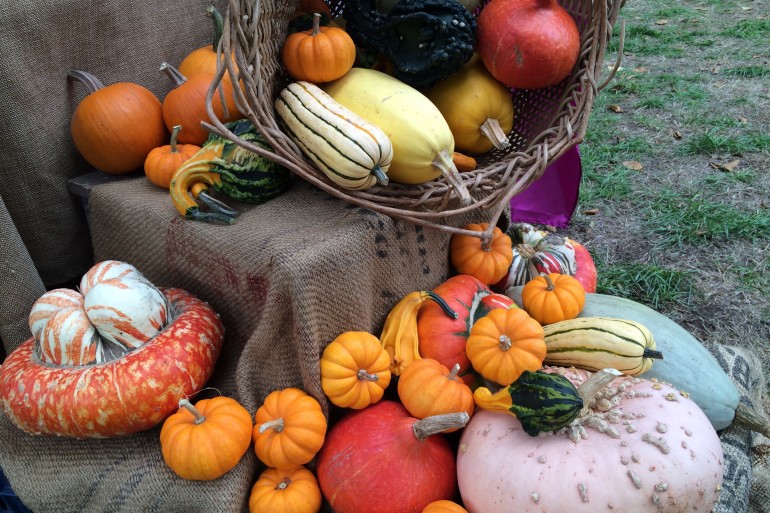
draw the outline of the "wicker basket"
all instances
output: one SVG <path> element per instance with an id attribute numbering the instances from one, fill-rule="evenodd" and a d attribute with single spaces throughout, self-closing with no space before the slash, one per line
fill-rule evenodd
<path id="1" fill-rule="evenodd" d="M 324 191 L 357 205 L 420 225 L 454 233 L 460 233 L 481 238 L 485 244 L 491 240 L 492 228 L 505 210 L 511 198 L 523 191 L 543 173 L 548 164 L 582 141 L 596 93 L 601 87 L 598 83 L 605 51 L 623 0 L 560 0 L 561 5 L 576 19 L 581 36 L 581 49 L 578 61 L 571 75 L 555 86 L 533 90 L 512 90 L 515 115 L 509 146 L 503 151 L 495 150 L 477 157 L 479 168 L 462 174 L 462 181 L 473 197 L 471 204 L 462 204 L 454 198 L 453 189 L 443 178 L 419 185 L 400 185 L 392 182 L 384 187 L 376 186 L 364 191 L 350 191 L 337 186 L 309 161 L 278 125 L 273 106 L 274 97 L 289 80 L 281 66 L 280 54 L 289 21 L 295 9 L 295 2 L 284 0 L 229 0 L 220 52 L 227 56 L 234 49 L 236 65 L 226 59 L 209 91 L 209 101 L 224 73 L 242 79 L 244 95 L 236 88 L 237 99 L 241 110 L 265 137 L 275 150 L 270 152 L 241 140 L 229 131 L 209 107 L 211 122 L 208 129 L 281 164 Z M 453 225 L 452 217 L 477 209 L 491 209 L 490 228 L 485 232 L 472 232 Z M 344 12 L 344 1 L 327 0 L 333 13 Z"/>

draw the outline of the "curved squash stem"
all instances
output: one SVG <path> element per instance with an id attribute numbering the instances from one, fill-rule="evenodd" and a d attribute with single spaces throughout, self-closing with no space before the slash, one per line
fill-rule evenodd
<path id="1" fill-rule="evenodd" d="M 186 77 L 180 73 L 178 69 L 171 65 L 166 62 L 163 62 L 160 67 L 159 70 L 164 72 L 172 81 L 175 87 L 179 87 L 187 81 Z"/>
<path id="2" fill-rule="evenodd" d="M 206 192 L 206 190 L 202 190 L 198 193 L 197 197 L 204 205 L 214 212 L 222 214 L 231 217 L 237 217 L 238 213 L 237 211 L 231 208 L 223 202 L 213 197 Z"/>
<path id="3" fill-rule="evenodd" d="M 389 184 L 389 179 L 387 175 L 380 166 L 376 166 L 372 169 L 371 174 L 374 174 L 377 180 L 378 185 L 385 186 Z"/>
<path id="4" fill-rule="evenodd" d="M 432 163 L 434 167 L 438 168 L 441 173 L 453 188 L 463 205 L 467 205 L 471 204 L 473 200 L 465 184 L 461 181 L 459 172 L 454 164 L 452 156 L 446 148 L 438 153 Z"/>
<path id="5" fill-rule="evenodd" d="M 428 416 L 413 423 L 413 432 L 418 441 L 422 441 L 435 434 L 451 429 L 459 429 L 465 427 L 470 418 L 467 412 L 457 412 Z"/>
<path id="6" fill-rule="evenodd" d="M 189 166 L 185 164 L 172 177 L 169 189 L 172 202 L 179 213 L 189 219 L 210 222 L 215 222 L 229 224 L 233 224 L 235 215 L 228 212 L 234 212 L 225 205 L 224 209 L 216 208 L 217 212 L 207 213 L 202 212 L 197 204 L 190 195 L 190 189 L 198 187 L 198 182 L 202 182 L 213 186 L 221 184 L 221 176 L 217 173 L 209 171 L 211 167 L 209 161 L 202 161 Z"/>
<path id="7" fill-rule="evenodd" d="M 550 292 L 554 290 L 555 286 L 553 282 L 547 274 L 543 274 L 545 275 L 542 275 L 545 280 L 547 284 L 547 286 L 546 290 Z"/>
<path id="8" fill-rule="evenodd" d="M 755 410 L 741 402 L 740 401 L 736 409 L 735 416 L 733 420 L 733 424 L 742 427 L 751 431 L 757 432 L 770 439 L 770 421 L 765 416 L 761 415 Z"/>
<path id="9" fill-rule="evenodd" d="M 378 381 L 378 377 L 376 374 L 372 374 L 367 371 L 368 370 L 361 368 L 357 373 L 357 379 L 361 381 L 365 381 L 376 382 Z"/>
<path id="10" fill-rule="evenodd" d="M 577 387 L 577 392 L 583 401 L 584 405 L 579 417 L 583 417 L 591 412 L 589 404 L 595 399 L 598 392 L 617 377 L 622 376 L 621 372 L 615 369 L 607 368 L 595 373 Z"/>
<path id="11" fill-rule="evenodd" d="M 207 16 L 212 18 L 214 26 L 214 35 L 212 41 L 212 47 L 214 52 L 217 52 L 218 46 L 223 34 L 223 30 L 224 26 L 223 19 L 222 15 L 216 7 L 212 5 L 210 5 L 206 8 Z"/>
<path id="12" fill-rule="evenodd" d="M 496 149 L 501 150 L 506 148 L 511 144 L 501 127 L 498 120 L 493 118 L 487 118 L 480 127 L 481 132 L 493 145 Z"/>
<path id="13" fill-rule="evenodd" d="M 178 404 L 180 408 L 184 408 L 194 416 L 194 424 L 199 425 L 206 421 L 206 417 L 185 398 L 181 398 Z"/>
<path id="14" fill-rule="evenodd" d="M 430 291 L 423 291 L 424 297 L 422 299 L 429 298 L 438 304 L 446 315 L 452 318 L 457 319 L 459 316 L 457 312 L 452 309 L 444 299 L 434 292 Z"/>
<path id="15" fill-rule="evenodd" d="M 181 131 L 182 127 L 181 125 L 175 125 L 172 130 L 170 141 L 170 153 L 178 153 L 177 143 L 177 139 L 180 131 Z"/>
<path id="16" fill-rule="evenodd" d="M 279 417 L 278 419 L 274 419 L 266 422 L 260 425 L 258 430 L 260 434 L 264 434 L 268 429 L 272 429 L 279 433 L 282 432 L 285 426 L 284 419 Z"/>
<path id="17" fill-rule="evenodd" d="M 90 73 L 80 70 L 72 70 L 68 72 L 67 77 L 82 83 L 87 87 L 90 93 L 92 93 L 100 89 L 104 88 L 104 85 L 97 77 Z"/>

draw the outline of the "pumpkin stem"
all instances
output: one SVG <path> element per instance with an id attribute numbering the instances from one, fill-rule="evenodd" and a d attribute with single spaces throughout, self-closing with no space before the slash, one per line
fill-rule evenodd
<path id="1" fill-rule="evenodd" d="M 317 12 L 313 12 L 313 24 L 312 29 L 311 36 L 315 36 L 319 34 L 320 32 L 320 26 L 321 14 Z"/>
<path id="2" fill-rule="evenodd" d="M 530 260 L 536 255 L 536 250 L 532 246 L 528 244 L 523 243 L 515 246 L 514 248 L 524 260 Z"/>
<path id="3" fill-rule="evenodd" d="M 467 205 L 471 204 L 473 200 L 467 188 L 460 178 L 460 174 L 455 165 L 452 157 L 447 148 L 439 152 L 433 160 L 432 165 L 437 168 L 450 185 L 455 191 L 463 205 Z"/>
<path id="4" fill-rule="evenodd" d="M 498 120 L 493 118 L 487 118 L 480 127 L 480 131 L 486 138 L 490 140 L 495 148 L 499 150 L 505 149 L 509 146 L 510 142 L 501 127 Z"/>
<path id="5" fill-rule="evenodd" d="M 220 40 L 223 34 L 223 30 L 224 26 L 223 22 L 223 18 L 220 12 L 213 5 L 209 5 L 206 10 L 208 16 L 212 18 L 214 26 L 214 35 L 212 41 L 212 47 L 214 52 L 217 52 Z"/>
<path id="6" fill-rule="evenodd" d="M 269 429 L 273 429 L 279 433 L 283 431 L 285 424 L 283 418 L 279 418 L 268 421 L 264 423 L 259 426 L 259 433 L 262 434 Z"/>
<path id="7" fill-rule="evenodd" d="M 291 480 L 288 476 L 286 477 L 285 477 L 276 485 L 274 489 L 277 490 L 285 490 L 291 484 Z"/>
<path id="8" fill-rule="evenodd" d="M 178 135 L 182 128 L 182 125 L 175 125 L 172 130 L 170 142 L 171 153 L 178 153 L 177 145 L 177 141 Z"/>
<path id="9" fill-rule="evenodd" d="M 460 366 L 457 362 L 451 369 L 449 374 L 447 375 L 447 379 L 451 381 L 457 380 L 456 379 L 460 370 Z"/>
<path id="10" fill-rule="evenodd" d="M 165 72 L 167 76 L 171 79 L 175 87 L 179 87 L 187 81 L 187 79 L 178 69 L 171 65 L 166 62 L 163 62 L 158 70 Z"/>
<path id="11" fill-rule="evenodd" d="M 90 73 L 80 70 L 72 70 L 68 72 L 67 76 L 72 79 L 85 84 L 88 89 L 90 93 L 92 93 L 100 89 L 104 88 L 104 85 L 97 77 Z"/>
<path id="12" fill-rule="evenodd" d="M 664 359 L 663 354 L 661 351 L 645 348 L 643 352 L 643 358 L 660 359 Z"/>
<path id="13" fill-rule="evenodd" d="M 510 349 L 512 346 L 512 342 L 510 338 L 505 334 L 501 334 L 499 338 L 499 346 L 502 351 L 506 351 Z"/>
<path id="14" fill-rule="evenodd" d="M 578 394 L 583 401 L 584 407 L 580 415 L 581 417 L 590 412 L 590 404 L 595 398 L 598 392 L 617 377 L 622 375 L 621 371 L 611 368 L 607 368 L 593 374 L 581 384 L 577 388 Z"/>
<path id="15" fill-rule="evenodd" d="M 733 420 L 733 424 L 752 431 L 758 432 L 766 437 L 770 438 L 770 423 L 767 418 L 759 414 L 758 412 L 742 402 L 739 402 L 736 408 L 735 416 Z"/>
<path id="16" fill-rule="evenodd" d="M 431 299 L 438 304 L 446 315 L 456 320 L 459 316 L 458 313 L 453 310 L 446 302 L 446 301 L 437 294 L 431 291 L 426 291 L 425 294 Z"/>
<path id="17" fill-rule="evenodd" d="M 380 166 L 376 166 L 372 169 L 371 173 L 375 175 L 378 185 L 385 186 L 389 184 L 389 179 L 385 173 Z"/>
<path id="18" fill-rule="evenodd" d="M 379 377 L 375 374 L 368 373 L 366 369 L 359 369 L 357 376 L 358 380 L 365 381 L 377 382 Z"/>
<path id="19" fill-rule="evenodd" d="M 550 292 L 554 290 L 555 286 L 553 282 L 550 277 L 546 274 L 542 275 L 541 275 L 545 280 L 547 284 L 547 286 L 546 290 Z"/>
<path id="20" fill-rule="evenodd" d="M 426 417 L 418 420 L 413 425 L 413 432 L 418 441 L 423 441 L 430 436 L 452 429 L 461 429 L 467 424 L 470 418 L 467 412 L 455 412 L 451 413 L 441 414 Z"/>
<path id="21" fill-rule="evenodd" d="M 180 399 L 178 404 L 180 408 L 184 408 L 194 416 L 194 424 L 199 425 L 203 423 L 207 418 L 194 406 L 185 398 Z"/>

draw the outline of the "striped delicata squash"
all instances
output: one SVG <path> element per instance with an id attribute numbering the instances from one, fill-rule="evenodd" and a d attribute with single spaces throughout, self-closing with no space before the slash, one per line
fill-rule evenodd
<path id="1" fill-rule="evenodd" d="M 377 184 L 385 186 L 388 182 L 387 172 L 393 157 L 393 149 L 390 138 L 378 127 L 337 102 L 317 86 L 307 81 L 292 82 L 282 90 L 275 102 L 276 111 L 290 137 L 307 157 L 334 183 L 345 189 L 364 190 Z"/>
<path id="2" fill-rule="evenodd" d="M 231 224 L 238 213 L 207 193 L 208 188 L 237 200 L 252 203 L 262 203 L 283 193 L 290 183 L 290 173 L 286 168 L 269 159 L 250 151 L 230 140 L 211 133 L 199 152 L 177 170 L 171 180 L 170 191 L 172 201 L 178 211 L 188 219 Z M 257 132 L 253 124 L 245 119 L 225 124 L 229 131 L 242 140 L 267 150 L 272 151 L 265 139 Z M 194 199 L 199 200 L 209 208 L 211 212 L 203 212 Z"/>

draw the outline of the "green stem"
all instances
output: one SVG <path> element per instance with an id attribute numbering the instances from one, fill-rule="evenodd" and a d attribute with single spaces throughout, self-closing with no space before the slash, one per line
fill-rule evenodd
<path id="1" fill-rule="evenodd" d="M 217 52 L 220 40 L 223 34 L 223 18 L 220 12 L 213 5 L 209 5 L 206 10 L 208 16 L 212 18 L 214 26 L 214 34 L 212 42 L 212 47 L 214 52 Z"/>
<path id="2" fill-rule="evenodd" d="M 177 145 L 177 141 L 178 135 L 182 128 L 182 125 L 175 125 L 172 130 L 170 141 L 171 153 L 178 153 Z"/>
<path id="3" fill-rule="evenodd" d="M 659 351 L 645 348 L 643 352 L 643 358 L 662 359 L 663 359 L 663 353 Z"/>
<path id="4" fill-rule="evenodd" d="M 385 186 L 389 184 L 389 179 L 386 174 L 381 168 L 380 166 L 376 166 L 372 171 L 372 174 L 374 174 L 377 180 L 377 183 L 381 186 Z"/>
<path id="5" fill-rule="evenodd" d="M 234 217 L 225 214 L 215 213 L 209 213 L 200 211 L 198 206 L 188 208 L 185 217 L 192 220 L 207 222 L 226 224 L 233 224 L 235 221 Z"/>
<path id="6" fill-rule="evenodd" d="M 237 217 L 238 213 L 223 202 L 211 196 L 203 190 L 198 195 L 198 199 L 211 210 L 218 213 L 231 217 Z"/>
<path id="7" fill-rule="evenodd" d="M 431 299 L 439 305 L 446 315 L 455 319 L 459 317 L 458 313 L 453 310 L 446 302 L 446 301 L 437 294 L 431 291 L 428 291 L 427 294 Z"/>

